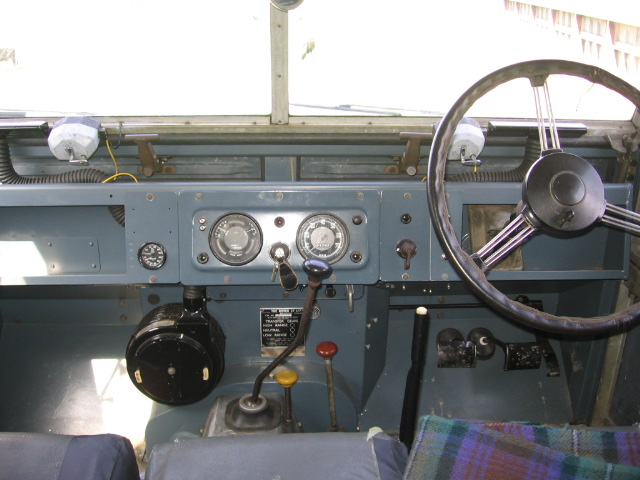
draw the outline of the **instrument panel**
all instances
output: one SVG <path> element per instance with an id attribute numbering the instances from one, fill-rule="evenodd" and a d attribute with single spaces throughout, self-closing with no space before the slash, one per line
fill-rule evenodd
<path id="1" fill-rule="evenodd" d="M 277 284 L 278 259 L 273 256 L 274 246 L 281 246 L 287 254 L 284 260 L 301 275 L 303 261 L 307 258 L 322 258 L 334 267 L 332 281 L 340 283 L 362 283 L 363 274 L 372 284 L 378 280 L 378 244 L 372 240 L 377 238 L 380 204 L 378 191 L 337 189 L 329 191 L 304 189 L 293 191 L 242 191 L 232 190 L 225 192 L 182 192 L 179 200 L 180 218 L 190 220 L 188 241 L 182 234 L 188 230 L 181 227 L 181 244 L 187 240 L 191 245 L 190 249 L 181 249 L 181 280 L 186 283 L 201 284 Z"/>

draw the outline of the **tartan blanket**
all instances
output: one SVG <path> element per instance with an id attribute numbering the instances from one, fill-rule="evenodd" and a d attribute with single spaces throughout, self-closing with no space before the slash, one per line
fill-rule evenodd
<path id="1" fill-rule="evenodd" d="M 404 476 L 409 480 L 473 479 L 477 480 L 532 479 L 640 479 L 640 432 L 604 432 L 513 423 L 473 423 L 430 415 L 422 417 Z"/>

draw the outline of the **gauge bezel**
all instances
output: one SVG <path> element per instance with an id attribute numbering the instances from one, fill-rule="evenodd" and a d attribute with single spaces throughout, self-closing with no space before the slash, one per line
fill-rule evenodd
<path id="1" fill-rule="evenodd" d="M 316 258 L 320 258 L 330 264 L 335 264 L 343 258 L 349 250 L 350 244 L 350 232 L 345 221 L 344 221 L 335 214 L 328 212 L 316 212 L 308 216 L 299 224 L 296 236 L 296 244 L 298 251 L 302 257 L 306 259 L 310 257 Z M 341 226 L 344 233 L 343 246 L 340 248 L 338 256 L 328 261 L 327 258 L 315 256 L 304 247 L 303 236 L 303 228 L 307 223 L 315 217 L 329 217 Z"/>
<path id="2" fill-rule="evenodd" d="M 163 245 L 157 242 L 146 242 L 139 248 L 137 256 L 138 261 L 143 268 L 150 270 L 157 270 L 161 268 L 166 264 L 167 258 L 167 252 Z M 144 263 L 143 258 L 143 250 L 147 247 L 152 245 L 158 247 L 159 247 L 162 252 L 163 256 L 162 262 L 158 265 L 154 266 Z"/>
<path id="3" fill-rule="evenodd" d="M 262 250 L 263 244 L 263 233 L 259 223 L 256 219 L 244 212 L 229 212 L 218 217 L 211 227 L 209 233 L 208 241 L 210 249 L 217 260 L 226 265 L 231 266 L 240 266 L 245 265 L 253 261 L 259 255 Z M 244 260 L 239 262 L 235 262 L 224 257 L 221 254 L 218 250 L 218 245 L 214 238 L 216 229 L 222 221 L 228 217 L 232 217 L 235 216 L 240 216 L 245 218 L 253 224 L 257 232 L 257 240 L 258 246 L 255 252 L 251 256 Z"/>

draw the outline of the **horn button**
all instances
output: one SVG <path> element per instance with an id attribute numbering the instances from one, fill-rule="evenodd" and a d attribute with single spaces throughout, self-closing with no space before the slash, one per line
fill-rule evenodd
<path id="1" fill-rule="evenodd" d="M 523 183 L 523 202 L 525 206 L 523 212 L 535 227 L 554 233 L 563 233 L 578 232 L 589 228 L 603 216 L 605 208 L 604 188 L 599 175 L 592 165 L 580 157 L 560 151 L 555 151 L 543 156 L 533 164 Z"/>

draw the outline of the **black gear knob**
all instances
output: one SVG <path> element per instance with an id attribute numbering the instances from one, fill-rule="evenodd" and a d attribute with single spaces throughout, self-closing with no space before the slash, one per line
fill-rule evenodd
<path id="1" fill-rule="evenodd" d="M 332 267 L 328 263 L 323 260 L 318 259 L 314 258 L 308 258 L 303 263 L 303 269 L 308 276 L 310 282 L 316 282 L 318 283 L 322 281 L 322 279 L 326 278 L 331 275 L 332 271 Z"/>

